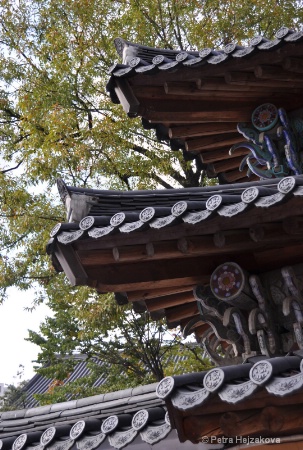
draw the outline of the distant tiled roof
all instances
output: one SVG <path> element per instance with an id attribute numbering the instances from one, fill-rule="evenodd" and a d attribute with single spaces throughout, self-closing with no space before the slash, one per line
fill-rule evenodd
<path id="1" fill-rule="evenodd" d="M 24 395 L 22 398 L 22 402 L 26 408 L 30 408 L 38 406 L 39 402 L 34 398 L 34 394 L 43 394 L 49 391 L 53 385 L 56 380 L 48 378 L 37 373 L 24 387 L 22 391 Z M 74 381 L 87 376 L 90 375 L 91 371 L 87 365 L 87 359 L 85 355 L 76 355 L 72 357 L 75 361 L 79 361 L 75 365 L 74 369 L 66 380 L 64 380 L 63 384 L 68 384 L 74 382 Z M 97 387 L 101 385 L 106 381 L 106 377 L 102 374 L 92 385 L 92 387 Z M 101 367 L 106 365 L 104 362 L 94 358 L 93 360 L 94 364 L 96 364 Z M 21 406 L 17 404 L 16 407 Z"/>

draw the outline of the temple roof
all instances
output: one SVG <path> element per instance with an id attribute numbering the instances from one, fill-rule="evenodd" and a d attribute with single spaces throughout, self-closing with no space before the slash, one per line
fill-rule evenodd
<path id="1" fill-rule="evenodd" d="M 199 51 L 177 51 L 153 48 L 129 42 L 119 38 L 114 41 L 122 63 L 114 64 L 110 69 L 111 77 L 107 86 L 113 101 L 121 104 L 130 117 L 141 116 L 145 128 L 155 128 L 159 140 L 169 142 L 172 150 L 182 149 L 185 157 L 198 159 L 210 177 L 219 176 L 220 182 L 227 183 L 245 181 L 247 173 L 237 171 L 242 157 L 248 153 L 247 149 L 240 147 L 230 155 L 228 149 L 244 140 L 237 131 L 237 123 L 249 123 L 255 109 L 262 104 L 269 103 L 285 109 L 289 115 L 303 107 L 303 83 L 302 78 L 303 32 L 281 28 L 277 33 L 275 39 L 269 40 L 261 36 L 256 36 L 246 45 L 242 46 L 232 43 L 221 49 L 204 48 Z"/>
<path id="2" fill-rule="evenodd" d="M 266 359 L 260 357 L 248 359 L 245 364 L 215 368 L 208 371 L 164 378 L 157 387 L 157 392 L 160 398 L 165 398 L 172 424 L 176 424 L 181 441 L 189 437 L 192 441 L 199 440 L 205 436 L 214 436 L 218 438 L 225 436 L 235 437 L 244 436 L 267 436 L 280 437 L 299 434 L 297 416 L 302 407 L 302 394 L 303 378 L 301 352 L 289 356 Z"/>
<path id="3" fill-rule="evenodd" d="M 54 267 L 59 271 L 64 271 L 73 285 L 86 285 L 96 288 L 98 292 L 114 292 L 119 304 L 131 302 L 136 312 L 149 311 L 154 319 L 165 317 L 170 328 L 180 324 L 186 335 L 195 333 L 198 341 L 204 342 L 206 336 L 211 345 L 208 351 L 217 364 L 217 347 L 224 342 L 233 342 L 233 352 L 240 357 L 259 350 L 255 334 L 261 325 L 256 323 L 260 314 L 250 319 L 251 332 L 242 330 L 240 335 L 236 323 L 240 316 L 233 308 L 236 304 L 240 309 L 255 311 L 258 305 L 258 288 L 254 285 L 272 283 L 270 272 L 277 269 L 279 282 L 284 284 L 291 266 L 294 273 L 291 278 L 302 277 L 302 210 L 303 176 L 281 178 L 281 180 L 265 180 L 254 183 L 158 191 L 101 191 L 70 187 L 59 181 L 59 187 L 71 222 L 60 223 L 53 229 L 47 251 L 52 255 Z M 286 354 L 296 343 L 294 336 L 292 306 L 285 303 L 278 297 L 268 297 L 273 333 L 280 333 L 283 327 L 283 343 L 278 338 L 271 342 L 270 348 L 264 343 L 262 353 L 267 355 Z M 226 266 L 232 277 L 261 277 L 262 281 L 253 281 L 255 292 L 249 292 L 245 300 L 237 302 L 208 291 L 211 279 L 218 268 Z M 290 294 L 291 286 L 288 282 L 280 296 L 286 299 Z M 210 317 L 214 308 L 218 310 L 216 317 Z M 249 319 L 244 311 L 243 323 Z M 227 286 L 226 295 L 231 295 Z"/>

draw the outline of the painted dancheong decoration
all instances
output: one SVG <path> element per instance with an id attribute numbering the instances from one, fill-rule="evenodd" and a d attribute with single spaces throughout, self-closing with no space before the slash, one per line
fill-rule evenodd
<path id="1" fill-rule="evenodd" d="M 239 123 L 237 127 L 239 132 L 249 141 L 235 144 L 230 150 L 230 154 L 232 154 L 242 147 L 246 148 L 250 151 L 244 158 L 240 165 L 240 171 L 243 171 L 246 165 L 248 166 L 247 176 L 254 174 L 261 178 L 277 178 L 289 175 L 301 175 L 303 172 L 303 115 L 298 112 L 298 115 L 288 115 L 284 108 L 277 108 L 274 104 L 266 103 L 259 106 L 252 112 L 252 123 Z"/>
<path id="2" fill-rule="evenodd" d="M 298 265 L 256 275 L 247 273 L 237 264 L 233 262 L 228 262 L 217 267 L 211 276 L 209 287 L 198 286 L 195 291 L 201 320 L 206 324 L 210 325 L 201 340 L 205 346 L 212 360 L 216 363 L 222 365 L 234 362 L 240 362 L 250 357 L 262 354 L 267 357 L 281 356 L 285 355 L 293 349 L 303 349 L 303 276 L 303 265 Z"/>

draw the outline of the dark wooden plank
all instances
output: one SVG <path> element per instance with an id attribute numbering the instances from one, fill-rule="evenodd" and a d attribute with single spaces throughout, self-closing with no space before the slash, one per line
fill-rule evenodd
<path id="1" fill-rule="evenodd" d="M 224 180 L 225 183 L 232 183 L 237 181 L 243 178 L 243 172 L 241 172 L 237 169 L 238 170 L 234 170 L 223 172 L 221 174 L 221 179 Z M 248 179 L 247 177 L 247 181 L 250 181 L 249 177 Z"/>
<path id="2" fill-rule="evenodd" d="M 78 256 L 81 262 L 84 266 L 95 266 L 99 264 L 101 265 L 112 264 L 115 262 L 112 249 L 96 250 L 90 250 L 82 249 L 77 251 Z"/>
<path id="3" fill-rule="evenodd" d="M 104 292 L 137 291 L 168 288 L 173 288 L 178 284 L 181 290 L 184 286 L 193 288 L 197 284 L 202 283 L 206 283 L 210 277 L 204 277 L 200 275 L 195 275 L 197 276 L 193 276 L 178 278 L 170 278 L 159 280 L 138 281 L 133 283 L 128 282 L 117 284 L 96 281 L 96 289 L 100 292 Z"/>
<path id="4" fill-rule="evenodd" d="M 251 115 L 251 108 L 240 110 L 226 110 L 222 109 L 221 111 L 207 111 L 209 110 L 191 112 L 189 111 L 184 112 L 164 111 L 147 111 L 142 115 L 146 119 L 158 123 L 166 122 L 171 123 L 193 123 L 191 122 L 201 123 L 216 122 L 214 123 L 227 122 L 236 123 L 241 122 L 250 121 Z"/>
<path id="5" fill-rule="evenodd" d="M 198 314 L 198 310 L 197 303 L 195 300 L 193 302 L 185 304 L 185 305 L 178 306 L 166 309 L 165 311 L 165 315 L 168 323 L 173 323 L 178 322 L 178 323 L 183 319 L 185 318 L 194 316 Z"/>
<path id="6" fill-rule="evenodd" d="M 88 276 L 77 254 L 74 250 L 71 245 L 62 245 L 57 242 L 54 251 L 54 253 L 58 260 L 63 270 L 68 278 L 70 282 L 73 286 L 78 285 L 86 285 L 88 282 Z"/>
<path id="7" fill-rule="evenodd" d="M 303 63 L 302 59 L 291 57 L 287 57 L 283 62 L 283 69 L 289 71 L 291 71 L 297 73 L 303 73 Z"/>
<path id="8" fill-rule="evenodd" d="M 287 82 L 293 82 L 303 84 L 302 76 L 299 74 L 284 70 L 280 67 L 274 66 L 260 65 L 255 67 L 254 73 L 257 78 L 266 79 L 270 80 L 271 83 L 275 80 L 279 80 Z"/>
<path id="9" fill-rule="evenodd" d="M 173 127 L 169 128 L 168 132 L 171 139 L 176 138 L 182 138 L 200 136 L 206 136 L 222 134 L 229 133 L 234 134 L 237 130 L 235 125 L 228 123 L 219 123 L 221 124 L 213 123 L 205 123 L 207 124 L 189 125 Z"/>
<path id="10" fill-rule="evenodd" d="M 116 82 L 117 86 L 115 89 L 115 91 L 123 108 L 127 114 L 131 117 L 132 117 L 136 116 L 139 112 L 140 103 L 138 101 L 133 93 L 132 89 L 131 89 L 127 80 L 125 79 L 120 79 L 116 78 Z"/>
<path id="11" fill-rule="evenodd" d="M 303 85 L 303 80 L 289 82 L 282 79 L 280 80 L 275 78 L 271 76 L 269 78 L 265 77 L 265 73 L 263 70 L 264 77 L 262 77 L 262 69 L 257 69 L 257 71 L 260 75 L 258 78 L 254 73 L 240 72 L 226 72 L 225 77 L 226 83 L 235 86 L 246 88 L 256 88 L 265 87 L 271 90 L 274 88 L 281 89 L 286 93 L 292 92 L 297 93 L 301 92 Z M 274 71 L 279 71 L 279 69 L 275 68 Z M 295 91 L 292 90 L 295 89 Z"/>
<path id="12" fill-rule="evenodd" d="M 212 261 L 203 259 L 205 258 L 198 256 L 189 259 L 186 264 L 180 259 L 167 259 L 165 265 L 158 264 L 158 261 L 144 261 L 135 262 L 131 264 L 128 262 L 117 265 L 111 265 L 103 266 L 101 271 L 99 266 L 87 268 L 87 272 L 90 277 L 97 280 L 101 283 L 108 285 L 118 285 L 127 283 L 132 284 L 139 282 L 156 281 L 171 279 L 179 280 L 179 278 L 200 276 L 203 280 L 212 273 L 216 266 Z M 120 289 L 120 291 L 127 291 L 127 289 Z"/>
<path id="13" fill-rule="evenodd" d="M 127 295 L 128 301 L 133 302 L 140 300 L 145 300 L 158 297 L 166 296 L 178 293 L 186 292 L 191 294 L 192 290 L 188 286 L 184 285 L 185 286 L 175 286 L 168 288 L 156 289 L 152 289 L 140 291 L 128 292 Z"/>
<path id="14" fill-rule="evenodd" d="M 236 132 L 234 135 L 227 134 L 208 136 L 198 139 L 187 140 L 185 143 L 185 147 L 187 151 L 194 152 L 199 151 L 216 149 L 228 146 L 230 147 L 235 144 L 243 141 L 243 136 Z"/>
<path id="15" fill-rule="evenodd" d="M 206 164 L 215 163 L 219 161 L 226 161 L 232 159 L 233 159 L 238 156 L 242 156 L 246 155 L 249 151 L 249 150 L 243 147 L 239 147 L 232 155 L 229 154 L 230 146 L 221 149 L 209 151 L 205 151 L 205 150 L 198 154 L 202 162 Z M 223 171 L 221 170 L 217 171 L 217 173 Z M 243 178 L 243 174 L 242 172 L 242 176 Z"/>
<path id="16" fill-rule="evenodd" d="M 216 162 L 207 166 L 207 174 L 209 177 L 213 177 L 217 175 L 218 173 L 231 170 L 238 168 L 243 159 L 243 155 L 241 156 L 224 159 L 222 161 Z M 243 153 L 245 154 L 244 151 L 243 149 Z"/>
<path id="17" fill-rule="evenodd" d="M 152 298 L 145 301 L 147 309 L 150 311 L 157 311 L 158 309 L 169 308 L 174 306 L 188 303 L 192 303 L 195 299 L 192 291 L 187 292 L 174 294 L 173 294 L 166 296 L 156 298 Z"/>

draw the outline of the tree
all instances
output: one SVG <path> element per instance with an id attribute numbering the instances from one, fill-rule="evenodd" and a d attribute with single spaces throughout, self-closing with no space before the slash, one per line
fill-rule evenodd
<path id="1" fill-rule="evenodd" d="M 0 400 L 0 411 L 8 411 L 15 410 L 18 408 L 23 410 L 26 406 L 26 393 L 23 389 L 27 382 L 28 381 L 24 380 L 17 385 L 19 386 L 8 385 L 7 389 L 4 395 Z"/>
<path id="2" fill-rule="evenodd" d="M 185 162 L 179 153 L 166 151 L 165 144 L 157 142 L 152 132 L 144 131 L 137 120 L 128 120 L 121 107 L 110 102 L 104 86 L 108 78 L 107 69 L 116 58 L 112 37 L 119 35 L 127 39 L 161 47 L 188 49 L 222 45 L 228 41 L 242 41 L 258 33 L 271 37 L 280 25 L 296 26 L 302 17 L 301 2 L 267 0 L 241 1 L 241 9 L 237 1 L 197 1 L 173 0 L 161 2 L 148 0 L 85 0 L 67 1 L 41 0 L 27 1 L 1 0 L 0 37 L 0 143 L 2 168 L 0 173 L 1 203 L 1 231 L 0 236 L 2 252 L 0 280 L 2 299 L 7 287 L 13 285 L 26 289 L 36 283 L 38 294 L 54 275 L 45 256 L 44 247 L 49 231 L 56 222 L 64 220 L 64 213 L 52 190 L 56 177 L 61 176 L 67 183 L 91 187 L 106 186 L 119 189 L 197 185 L 203 181 L 203 174 L 194 162 Z"/>
<path id="3" fill-rule="evenodd" d="M 64 305 L 64 299 L 59 309 L 55 304 L 56 311 L 54 318 L 48 318 L 41 327 L 39 333 L 31 331 L 29 339 L 40 346 L 39 362 L 43 365 L 38 370 L 40 374 L 56 380 L 47 393 L 36 396 L 42 404 L 66 400 L 67 395 L 76 398 L 135 386 L 161 380 L 164 376 L 193 371 L 202 370 L 210 366 L 201 348 L 192 344 L 184 344 L 177 330 L 168 335 L 166 324 L 162 321 L 153 322 L 147 313 L 136 314 L 128 307 L 119 307 L 111 295 L 102 296 L 102 302 L 96 297 L 90 296 L 89 300 L 83 305 L 76 296 L 73 304 L 69 303 Z M 63 385 L 62 381 L 67 380 L 77 362 L 73 355 L 79 352 L 89 357 L 88 363 L 91 373 L 83 379 Z M 93 387 L 94 382 L 100 377 L 104 378 L 105 383 L 97 388 Z"/>
<path id="4" fill-rule="evenodd" d="M 108 78 L 107 69 L 116 58 L 112 39 L 118 35 L 125 39 L 159 47 L 189 49 L 220 46 L 234 40 L 240 43 L 258 33 L 271 37 L 280 26 L 297 27 L 302 21 L 301 1 L 258 0 L 228 1 L 207 0 L 199 1 L 174 0 L 166 1 L 142 0 L 0 0 L 0 142 L 1 160 L 0 183 L 1 223 L 0 294 L 4 301 L 8 286 L 16 286 L 23 290 L 35 288 L 34 303 L 48 301 L 55 311 L 62 309 L 67 315 L 74 307 L 76 297 L 78 304 L 85 305 L 93 297 L 97 305 L 104 301 L 87 289 L 71 289 L 63 276 L 55 273 L 44 251 L 49 232 L 55 223 L 64 221 L 64 212 L 53 189 L 56 177 L 62 177 L 67 183 L 89 187 L 110 187 L 116 189 L 127 189 L 153 187 L 196 186 L 204 182 L 204 174 L 195 162 L 185 162 L 179 153 L 167 151 L 165 142 L 159 143 L 152 132 L 144 131 L 137 120 L 128 120 L 120 106 L 111 103 L 104 87 Z"/>
<path id="5" fill-rule="evenodd" d="M 18 409 L 16 408 L 24 409 L 26 406 L 27 395 L 24 389 L 28 381 L 25 380 L 21 381 L 24 375 L 24 366 L 21 364 L 19 364 L 19 368 L 14 378 L 19 380 L 16 386 L 12 384 L 8 385 L 3 396 L 0 397 L 0 411 L 8 411 Z"/>

